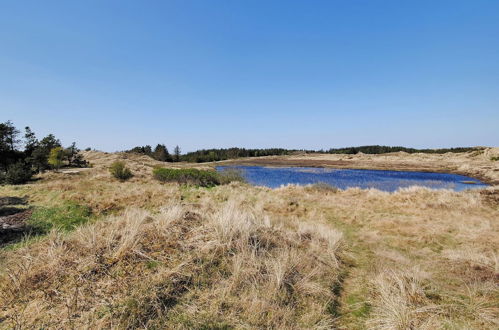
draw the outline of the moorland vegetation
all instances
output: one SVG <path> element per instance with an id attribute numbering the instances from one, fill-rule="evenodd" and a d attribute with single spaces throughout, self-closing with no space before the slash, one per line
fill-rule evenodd
<path id="1" fill-rule="evenodd" d="M 497 186 L 460 192 L 412 187 L 390 193 L 372 189 L 338 189 L 322 184 L 306 186 L 287 186 L 276 189 L 252 186 L 238 179 L 238 173 L 216 173 L 211 164 L 179 162 L 166 163 L 141 153 L 106 153 L 89 150 L 78 152 L 78 159 L 92 163 L 92 168 L 63 171 L 57 169 L 71 164 L 58 143 L 46 153 L 46 161 L 34 180 L 21 185 L 3 184 L 0 188 L 0 222 L 11 217 L 15 204 L 25 216 L 22 235 L 0 243 L 0 328 L 126 328 L 229 329 L 233 328 L 324 329 L 496 329 L 499 325 L 498 255 L 499 237 L 499 191 Z M 472 166 L 475 158 L 495 174 L 497 151 L 487 149 L 479 153 L 472 151 L 459 156 L 459 162 Z M 2 148 L 26 162 L 26 149 Z M 132 174 L 123 180 L 114 176 L 113 169 Z M 18 162 L 11 159 L 3 173 Z M 30 163 L 31 172 L 37 173 L 36 163 Z M 36 142 L 37 148 L 47 145 L 43 140 Z M 413 159 L 428 160 L 416 154 Z"/>

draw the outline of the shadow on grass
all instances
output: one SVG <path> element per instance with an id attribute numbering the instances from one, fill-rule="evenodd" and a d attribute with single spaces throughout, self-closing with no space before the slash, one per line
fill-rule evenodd
<path id="1" fill-rule="evenodd" d="M 31 210 L 27 208 L 27 199 L 25 198 L 6 196 L 8 197 L 0 197 L 0 247 L 6 244 L 20 240 L 25 234 L 26 227 L 25 222 L 31 215 Z"/>
<path id="2" fill-rule="evenodd" d="M 70 231 L 87 222 L 92 218 L 91 210 L 87 207 L 71 202 L 66 202 L 62 206 L 46 208 L 44 207 L 26 208 L 26 200 L 9 197 L 1 197 L 0 204 L 5 206 L 0 207 L 0 247 L 14 247 L 19 243 L 27 242 L 41 236 L 45 235 L 54 229 L 62 231 Z M 9 203 L 17 203 L 25 207 L 16 207 Z"/>

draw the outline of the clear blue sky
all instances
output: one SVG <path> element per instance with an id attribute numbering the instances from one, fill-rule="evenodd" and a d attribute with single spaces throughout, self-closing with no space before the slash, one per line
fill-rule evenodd
<path id="1" fill-rule="evenodd" d="M 18 127 L 31 126 L 39 136 L 54 132 L 66 145 L 75 140 L 81 148 L 89 146 L 108 151 L 120 150 L 137 145 L 165 143 L 170 149 L 177 144 L 185 151 L 213 147 L 255 147 L 320 148 L 374 144 L 428 147 L 499 145 L 499 1 L 435 1 L 391 1 L 383 0 L 301 1 L 207 0 L 151 1 L 39 1 L 0 1 L 0 122 L 11 118 Z"/>

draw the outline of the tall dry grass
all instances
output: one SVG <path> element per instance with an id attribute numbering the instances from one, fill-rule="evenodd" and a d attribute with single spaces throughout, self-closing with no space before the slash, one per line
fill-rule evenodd
<path id="1" fill-rule="evenodd" d="M 155 213 L 137 209 L 127 209 L 123 214 L 81 227 L 66 236 L 54 231 L 45 240 L 10 253 L 0 276 L 0 294 L 1 316 L 6 327 L 23 328 L 41 327 L 48 328 L 70 327 L 113 328 L 187 328 L 209 326 L 300 328 L 333 326 L 334 320 L 328 308 L 336 298 L 330 289 L 337 279 L 340 266 L 338 259 L 341 239 L 341 234 L 327 227 L 304 226 L 292 221 L 275 223 L 264 213 L 244 206 L 244 199 L 235 198 L 219 205 L 211 211 L 172 204 Z"/>

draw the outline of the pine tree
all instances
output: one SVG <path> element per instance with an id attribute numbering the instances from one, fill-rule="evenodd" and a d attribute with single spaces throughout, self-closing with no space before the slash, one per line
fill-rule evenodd
<path id="1" fill-rule="evenodd" d="M 25 150 L 24 150 L 26 157 L 31 157 L 33 152 L 37 147 L 39 143 L 34 132 L 31 130 L 29 126 L 28 126 L 26 127 L 25 128 L 25 133 L 24 137 L 25 143 Z"/>
<path id="2" fill-rule="evenodd" d="M 157 160 L 165 162 L 169 160 L 170 158 L 170 156 L 167 149 L 165 145 L 161 144 L 158 144 L 155 148 L 153 154 L 153 158 Z"/>
<path id="3" fill-rule="evenodd" d="M 174 149 L 174 158 L 176 162 L 179 162 L 180 161 L 180 157 L 181 151 L 180 147 L 177 145 Z"/>

